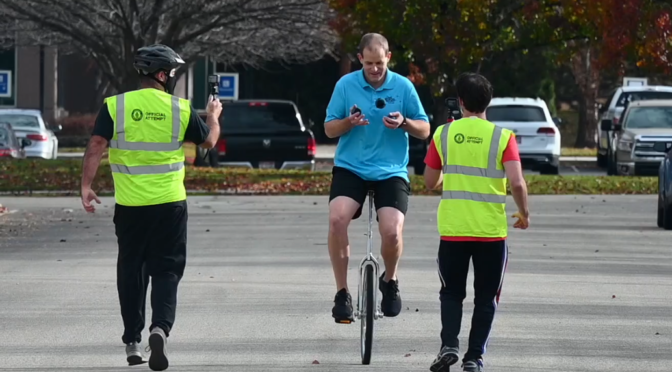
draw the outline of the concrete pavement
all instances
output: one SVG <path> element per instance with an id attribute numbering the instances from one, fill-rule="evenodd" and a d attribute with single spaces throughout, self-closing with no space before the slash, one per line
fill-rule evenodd
<path id="1" fill-rule="evenodd" d="M 405 232 L 405 249 L 399 276 L 405 311 L 398 317 L 377 321 L 371 366 L 360 366 L 359 323 L 337 326 L 329 315 L 335 290 L 327 253 L 327 196 L 319 197 L 190 197 L 189 257 L 186 275 L 180 289 L 176 325 L 168 344 L 172 371 L 426 371 L 439 346 L 439 281 L 436 271 L 436 197 L 412 197 Z M 486 372 L 670 371 L 672 363 L 672 255 L 669 232 L 655 227 L 655 196 L 535 196 L 531 198 L 532 226 L 528 231 L 511 231 L 509 266 L 486 360 Z M 147 366 L 127 367 L 121 342 L 121 327 L 115 283 L 116 246 L 111 216 L 113 201 L 107 197 L 95 215 L 84 215 L 77 198 L 1 198 L 0 203 L 18 212 L 0 217 L 0 330 L 0 371 L 94 371 L 99 372 L 149 370 Z M 350 287 L 356 292 L 357 266 L 365 249 L 366 218 L 359 218 L 351 227 Z M 466 345 L 473 299 L 470 275 L 466 302 L 461 345 Z"/>

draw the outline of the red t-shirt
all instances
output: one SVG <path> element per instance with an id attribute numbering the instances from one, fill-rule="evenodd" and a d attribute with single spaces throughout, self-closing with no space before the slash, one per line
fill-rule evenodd
<path id="1" fill-rule="evenodd" d="M 433 139 L 432 139 L 424 161 L 427 167 L 437 170 L 442 170 L 442 164 L 440 156 L 437 150 Z M 518 149 L 515 135 L 512 134 L 506 148 L 503 153 L 502 159 L 502 163 L 510 161 L 520 161 L 519 149 Z M 494 238 L 472 237 L 459 236 L 459 237 L 442 236 L 440 240 L 449 241 L 497 241 L 504 240 L 504 238 Z"/>

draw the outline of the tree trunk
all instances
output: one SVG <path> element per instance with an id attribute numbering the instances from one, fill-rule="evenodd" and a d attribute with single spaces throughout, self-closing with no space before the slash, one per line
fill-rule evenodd
<path id="1" fill-rule="evenodd" d="M 596 61 L 597 56 L 596 47 L 587 45 L 574 54 L 570 62 L 570 66 L 581 95 L 580 104 L 579 124 L 575 143 L 575 147 L 582 148 L 586 147 L 591 148 L 596 148 L 596 139 L 598 120 L 598 115 L 596 106 L 600 80 L 600 73 Z"/>
<path id="2" fill-rule="evenodd" d="M 340 76 L 343 76 L 351 72 L 352 68 L 352 63 L 348 54 L 343 45 L 341 45 L 340 58 L 339 64 Z"/>

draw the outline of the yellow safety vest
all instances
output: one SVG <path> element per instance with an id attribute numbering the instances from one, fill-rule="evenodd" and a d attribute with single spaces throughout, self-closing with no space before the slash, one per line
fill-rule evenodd
<path id="1" fill-rule="evenodd" d="M 133 91 L 110 97 L 105 100 L 114 124 L 114 134 L 110 142 L 109 161 L 114 181 L 116 203 L 126 206 L 146 206 L 186 200 L 186 191 L 184 185 L 185 171 L 184 167 L 185 157 L 182 145 L 186 129 L 190 116 L 190 106 L 189 101 L 152 88 Z"/>
<path id="2" fill-rule="evenodd" d="M 512 133 L 511 131 L 497 126 L 488 121 L 473 117 L 461 119 L 438 127 L 433 136 L 434 143 L 442 161 L 443 181 L 443 191 L 437 214 L 437 223 L 440 236 L 498 238 L 507 236 L 507 219 L 505 209 L 507 180 L 502 165 L 502 157 Z"/>

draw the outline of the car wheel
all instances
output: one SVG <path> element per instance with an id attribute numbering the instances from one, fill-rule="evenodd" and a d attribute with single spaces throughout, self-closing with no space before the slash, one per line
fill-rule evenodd
<path id="1" fill-rule="evenodd" d="M 545 175 L 559 175 L 559 168 L 558 166 L 550 165 L 546 165 L 540 170 L 540 174 Z"/>
<path id="2" fill-rule="evenodd" d="M 657 226 L 660 228 L 664 227 L 664 213 L 665 213 L 662 201 L 662 196 L 661 198 L 660 192 L 658 196 L 657 215 Z"/>
<path id="3" fill-rule="evenodd" d="M 607 159 L 607 175 L 608 175 L 612 176 L 617 175 L 617 169 L 615 160 L 611 152 L 608 152 Z"/>
<path id="4" fill-rule="evenodd" d="M 196 150 L 194 162 L 194 166 L 199 167 L 203 167 L 208 166 L 208 162 L 205 158 L 206 154 L 206 150 L 200 147 L 201 146 L 196 146 Z"/>
<path id="5" fill-rule="evenodd" d="M 417 175 L 423 175 L 424 173 L 425 168 L 426 164 L 425 165 L 424 161 L 416 161 L 414 167 L 414 174 Z"/>
<path id="6" fill-rule="evenodd" d="M 607 157 L 604 155 L 598 153 L 597 156 L 597 166 L 600 168 L 605 168 L 607 165 Z"/>
<path id="7" fill-rule="evenodd" d="M 664 204 L 663 209 L 663 228 L 666 230 L 672 230 L 672 208 L 671 208 Z"/>
<path id="8" fill-rule="evenodd" d="M 219 167 L 219 153 L 217 149 L 218 148 L 213 148 L 209 150 L 208 155 L 208 162 L 210 166 L 210 167 L 217 168 Z"/>

